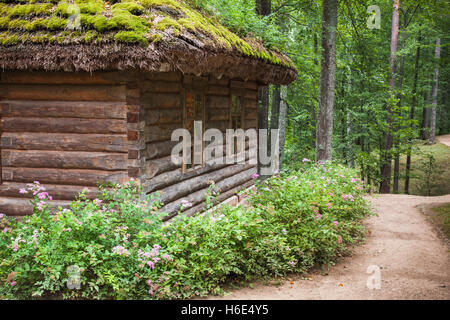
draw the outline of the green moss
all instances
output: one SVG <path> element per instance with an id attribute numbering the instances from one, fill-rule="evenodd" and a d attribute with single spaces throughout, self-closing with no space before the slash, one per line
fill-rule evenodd
<path id="1" fill-rule="evenodd" d="M 174 0 L 141 0 L 142 5 L 146 8 L 158 7 L 163 6 L 169 7 L 173 9 L 181 9 L 182 7 L 182 5 L 178 2 Z"/>
<path id="2" fill-rule="evenodd" d="M 156 26 L 155 27 L 157 30 L 164 31 L 170 27 L 172 27 L 174 36 L 175 35 L 179 35 L 182 29 L 182 27 L 177 21 L 173 19 L 168 17 L 164 17 L 164 18 L 157 22 Z"/>
<path id="3" fill-rule="evenodd" d="M 47 29 L 50 30 L 63 30 L 67 25 L 67 20 L 62 18 L 57 17 L 53 17 L 48 20 Z"/>
<path id="4" fill-rule="evenodd" d="M 97 32 L 91 30 L 91 31 L 86 32 L 84 39 L 84 41 L 88 43 L 94 41 L 98 36 Z"/>
<path id="5" fill-rule="evenodd" d="M 159 34 L 152 34 L 152 36 L 150 38 L 153 43 L 157 43 L 161 41 L 162 41 L 163 37 Z"/>
<path id="6" fill-rule="evenodd" d="M 143 14 L 144 7 L 134 2 L 125 2 L 123 3 L 117 3 L 112 6 L 112 10 L 118 9 L 127 11 L 134 15 L 139 15 Z"/>
<path id="7" fill-rule="evenodd" d="M 130 43 L 138 43 L 144 46 L 148 44 L 148 40 L 141 35 L 134 33 L 136 32 L 128 31 L 120 31 L 114 37 L 117 42 Z"/>
<path id="8" fill-rule="evenodd" d="M 0 30 L 8 29 L 8 27 L 10 19 L 7 17 L 0 17 Z"/>
<path id="9" fill-rule="evenodd" d="M 0 0 L 0 30 L 9 30 L 9 37 L 3 36 L 1 43 L 13 43 L 17 41 L 27 41 L 43 43 L 57 43 L 102 42 L 115 41 L 127 43 L 148 43 L 147 38 L 156 43 L 162 41 L 163 37 L 155 31 L 172 31 L 173 36 L 178 37 L 184 29 L 195 35 L 199 33 L 207 36 L 206 40 L 203 36 L 197 37 L 199 41 L 213 41 L 213 46 L 228 51 L 237 51 L 246 56 L 263 60 L 275 64 L 293 67 L 292 62 L 281 55 L 267 50 L 261 45 L 243 40 L 223 26 L 216 20 L 192 8 L 187 0 L 109 0 L 112 5 L 109 13 L 105 8 L 106 1 L 100 0 L 75 0 L 69 5 L 67 0 Z M 68 18 L 75 13 L 79 7 L 80 13 L 81 30 L 72 30 L 66 34 L 63 30 L 67 30 Z M 41 34 L 35 34 L 41 31 L 48 32 L 45 36 Z M 158 16 L 160 20 L 153 26 L 153 22 Z"/>
<path id="10" fill-rule="evenodd" d="M 189 31 L 194 33 L 196 31 L 195 24 L 191 21 L 185 18 L 179 18 L 177 22 Z"/>

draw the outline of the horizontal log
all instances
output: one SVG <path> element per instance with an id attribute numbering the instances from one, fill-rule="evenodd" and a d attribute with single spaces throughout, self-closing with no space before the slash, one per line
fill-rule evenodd
<path id="1" fill-rule="evenodd" d="M 5 83 L 28 84 L 84 84 L 82 85 L 91 84 L 117 84 L 124 81 L 134 79 L 137 77 L 137 73 L 129 72 L 95 72 L 91 73 L 87 72 L 49 72 L 9 71 L 3 73 L 0 82 Z"/>
<path id="2" fill-rule="evenodd" d="M 18 150 L 1 150 L 1 166 L 10 167 L 48 168 L 84 169 L 113 170 L 125 170 L 128 166 L 128 155 L 124 153 L 110 153 L 70 151 L 41 151 L 30 150 L 26 151 Z"/>
<path id="3" fill-rule="evenodd" d="M 230 97 L 228 96 L 218 96 L 208 95 L 205 100 L 206 110 L 215 109 L 229 109 L 230 105 Z"/>
<path id="4" fill-rule="evenodd" d="M 209 85 L 205 93 L 208 95 L 227 96 L 229 96 L 230 92 L 230 88 L 224 86 L 210 85 Z"/>
<path id="5" fill-rule="evenodd" d="M 65 185 L 57 185 L 45 184 L 46 192 L 55 200 L 72 200 L 79 195 L 78 194 L 84 190 L 86 198 L 91 199 L 95 199 L 98 194 L 98 188 L 90 186 L 90 187 L 83 186 Z M 20 194 L 19 190 L 27 187 L 25 183 L 7 182 L 3 182 L 0 186 L 0 197 L 14 197 L 33 198 L 31 191 L 27 194 Z"/>
<path id="6" fill-rule="evenodd" d="M 144 186 L 144 190 L 147 194 L 163 188 L 199 175 L 223 168 L 227 166 L 226 164 L 216 164 L 214 165 L 205 165 L 205 166 L 195 170 L 190 170 L 183 174 L 181 168 L 171 171 L 165 172 L 156 176 L 145 181 Z"/>
<path id="7" fill-rule="evenodd" d="M 20 117 L 1 117 L 2 131 L 13 132 L 36 132 L 59 133 L 107 133 L 111 134 L 118 133 L 125 133 L 127 132 L 125 120 L 109 119 L 92 119 L 70 118 L 42 118 Z"/>
<path id="8" fill-rule="evenodd" d="M 226 78 L 217 79 L 210 77 L 209 82 L 208 80 L 209 85 L 214 85 L 227 87 L 229 84 L 230 80 Z"/>
<path id="9" fill-rule="evenodd" d="M 257 128 L 257 124 L 258 126 L 257 120 L 245 120 L 244 125 L 245 129 L 253 128 Z"/>
<path id="10" fill-rule="evenodd" d="M 183 78 L 183 87 L 189 89 L 201 90 L 202 91 L 206 90 L 206 89 L 208 85 L 208 78 L 206 77 L 201 77 L 190 75 L 184 75 Z"/>
<path id="11" fill-rule="evenodd" d="M 229 117 L 229 113 L 230 113 L 228 108 L 224 108 L 226 109 L 216 109 L 212 110 L 212 109 L 207 110 L 207 121 L 228 121 L 230 116 Z"/>
<path id="12" fill-rule="evenodd" d="M 230 128 L 230 124 L 229 119 L 225 119 L 223 120 L 211 120 L 206 122 L 206 129 L 215 128 L 213 129 L 218 129 L 223 132 L 225 132 L 225 130 Z"/>
<path id="13" fill-rule="evenodd" d="M 214 204 L 217 205 L 234 196 L 241 191 L 242 191 L 254 185 L 254 180 L 250 180 L 240 185 L 234 186 L 232 189 L 222 193 L 220 193 L 216 200 Z M 206 209 L 206 205 L 204 201 L 182 212 L 182 216 L 183 215 L 190 217 L 200 213 Z"/>
<path id="14" fill-rule="evenodd" d="M 18 133 L 4 132 L 1 137 L 1 148 L 6 149 L 33 150 L 49 150 L 72 151 L 93 151 L 116 152 L 127 152 L 127 139 L 126 135 L 118 135 L 86 134 L 72 134 L 50 133 Z"/>
<path id="15" fill-rule="evenodd" d="M 215 181 L 226 178 L 244 170 L 254 167 L 254 165 L 248 164 L 234 164 L 236 165 L 231 165 L 224 168 L 188 179 L 174 185 L 165 188 L 161 190 L 162 192 L 161 201 L 167 204 L 188 194 L 190 194 L 200 189 L 207 187 L 209 181 Z"/>
<path id="16" fill-rule="evenodd" d="M 181 94 L 177 93 L 151 93 L 147 92 L 142 94 L 141 99 L 141 105 L 145 108 L 182 108 L 182 98 Z"/>
<path id="17" fill-rule="evenodd" d="M 128 180 L 128 176 L 127 171 L 105 171 L 97 170 L 75 169 L 34 168 L 24 168 L 2 167 L 2 180 L 5 181 L 30 183 L 36 180 L 43 184 L 65 184 L 85 186 L 97 186 L 99 182 L 102 183 L 110 182 L 115 183 L 122 183 Z"/>
<path id="18" fill-rule="evenodd" d="M 165 172 L 176 169 L 176 168 L 180 166 L 174 164 L 171 160 L 171 156 L 167 156 L 167 157 L 147 161 L 145 165 L 145 175 L 147 179 L 153 178 L 154 177 Z"/>
<path id="19" fill-rule="evenodd" d="M 165 141 L 162 141 L 158 142 L 146 143 L 145 155 L 146 159 L 152 159 L 159 158 L 170 155 L 174 146 L 180 142 Z"/>
<path id="20" fill-rule="evenodd" d="M 242 81 L 232 80 L 230 83 L 230 87 L 235 88 L 245 88 L 255 90 L 259 89 L 258 88 L 258 86 L 256 82 L 248 81 Z"/>
<path id="21" fill-rule="evenodd" d="M 181 124 L 183 120 L 183 117 L 182 110 L 179 108 L 175 109 L 163 109 L 147 110 L 145 117 L 146 123 L 146 125 L 165 124 L 173 123 L 177 123 Z"/>
<path id="22" fill-rule="evenodd" d="M 53 117 L 58 118 L 62 117 L 71 118 L 109 119 L 126 119 L 126 107 L 123 102 L 82 102 L 78 101 L 74 102 L 70 101 L 58 101 L 14 100 L 5 100 L 0 102 L 0 115 L 2 116 L 15 117 Z"/>
<path id="23" fill-rule="evenodd" d="M 144 81 L 140 83 L 140 87 L 142 91 L 142 92 L 146 93 L 150 92 L 153 93 L 181 93 L 182 87 L 182 86 L 181 82 L 159 81 Z"/>
<path id="24" fill-rule="evenodd" d="M 257 110 L 255 109 L 247 109 L 247 107 L 244 111 L 244 119 L 248 120 L 252 120 L 257 119 Z"/>
<path id="25" fill-rule="evenodd" d="M 247 89 L 243 88 L 231 88 L 230 90 L 232 95 L 242 96 L 243 97 L 247 99 L 257 100 L 258 95 L 256 90 Z"/>
<path id="26" fill-rule="evenodd" d="M 12 198 L 0 197 L 0 212 L 4 213 L 10 216 L 24 216 L 33 214 L 33 208 L 28 199 Z M 56 211 L 59 206 L 66 208 L 70 206 L 70 201 L 47 201 L 51 208 L 51 211 Z"/>
<path id="27" fill-rule="evenodd" d="M 181 81 L 182 77 L 182 73 L 180 72 L 144 72 L 143 75 L 145 79 L 156 81 L 172 81 L 176 82 Z"/>
<path id="28" fill-rule="evenodd" d="M 252 174 L 256 173 L 256 168 L 253 167 L 247 170 L 237 173 L 230 177 L 226 177 L 219 181 L 215 183 L 217 189 L 220 193 L 224 193 L 232 189 L 237 186 L 241 185 L 251 180 Z M 180 210 L 181 201 L 186 200 L 190 202 L 194 206 L 204 201 L 205 201 L 207 193 L 208 188 L 205 188 L 191 193 L 182 198 L 167 204 L 162 207 L 160 211 L 170 214 L 173 214 Z M 231 195 L 227 194 L 228 198 Z M 189 208 L 184 208 L 185 210 Z"/>
<path id="29" fill-rule="evenodd" d="M 6 100 L 30 100 L 75 101 L 126 101 L 126 87 L 123 85 L 71 85 L 66 84 L 62 85 L 42 85 L 38 84 L 34 85 L 17 84 L 13 85 L 7 84 L 0 84 L 0 88 L 7 86 L 3 98 Z"/>
<path id="30" fill-rule="evenodd" d="M 183 128 L 183 127 L 182 123 L 178 123 L 174 124 L 165 124 L 153 125 L 145 127 L 144 131 L 145 141 L 146 143 L 167 140 L 171 141 L 172 132 L 177 129 Z"/>
<path id="31" fill-rule="evenodd" d="M 257 109 L 257 100 L 249 99 L 244 99 L 243 101 L 243 105 L 244 109 Z"/>

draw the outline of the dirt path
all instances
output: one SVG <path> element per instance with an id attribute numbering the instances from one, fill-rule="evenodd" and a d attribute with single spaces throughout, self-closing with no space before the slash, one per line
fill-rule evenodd
<path id="1" fill-rule="evenodd" d="M 448 135 L 444 135 L 438 136 L 436 137 L 438 141 L 450 147 L 450 134 L 446 134 Z"/>
<path id="2" fill-rule="evenodd" d="M 309 280 L 298 276 L 292 278 L 292 283 L 285 281 L 281 286 L 272 286 L 255 283 L 253 289 L 247 288 L 231 291 L 223 297 L 208 297 L 208 299 L 443 299 L 450 300 L 450 254 L 449 249 L 443 240 L 439 238 L 420 210 L 416 206 L 425 204 L 450 202 L 450 195 L 435 197 L 426 197 L 388 194 L 377 196 L 371 200 L 379 216 L 372 216 L 366 222 L 369 232 L 366 243 L 356 248 L 352 257 L 345 257 L 330 269 L 328 275 L 322 275 L 318 272 L 313 272 Z M 369 290 L 366 285 L 367 279 L 370 275 L 366 272 L 369 265 L 376 265 L 380 267 L 381 283 L 381 288 Z"/>

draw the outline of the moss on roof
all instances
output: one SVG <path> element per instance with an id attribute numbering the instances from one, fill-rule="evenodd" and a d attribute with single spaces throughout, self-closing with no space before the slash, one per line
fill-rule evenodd
<path id="1" fill-rule="evenodd" d="M 174 40 L 187 41 L 193 45 L 206 50 L 224 51 L 262 60 L 268 63 L 296 69 L 290 59 L 279 53 L 268 50 L 260 43 L 252 39 L 243 39 L 238 36 L 220 24 L 216 19 L 196 10 L 185 0 L 113 0 L 109 2 L 100 0 L 0 0 L 0 46 L 8 46 L 31 43 L 48 44 L 90 44 L 113 43 L 138 44 L 145 46 L 152 42 L 156 45 Z"/>

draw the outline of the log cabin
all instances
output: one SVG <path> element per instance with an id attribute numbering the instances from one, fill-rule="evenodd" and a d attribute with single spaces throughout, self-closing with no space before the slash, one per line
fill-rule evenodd
<path id="1" fill-rule="evenodd" d="M 220 189 L 219 201 L 234 195 L 237 190 L 251 186 L 256 167 L 255 163 L 208 165 L 173 164 L 170 155 L 175 142 L 171 141 L 171 133 L 178 128 L 192 128 L 192 120 L 203 121 L 205 129 L 257 128 L 258 87 L 269 84 L 288 84 L 297 78 L 297 71 L 288 56 L 266 48 L 257 39 L 241 38 L 221 25 L 212 17 L 182 0 L 92 1 L 17 0 L 0 2 L 0 149 L 0 212 L 20 217 L 32 213 L 28 195 L 19 194 L 18 190 L 33 181 L 39 181 L 53 198 L 52 205 L 66 206 L 84 189 L 88 198 L 96 198 L 98 183 L 123 183 L 132 178 L 138 180 L 147 194 L 161 190 L 162 210 L 173 216 L 178 211 L 181 199 L 189 200 L 193 206 L 184 210 L 183 214 L 192 215 L 202 209 L 209 180 L 213 180 Z"/>

